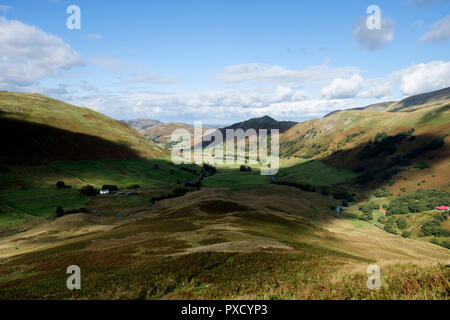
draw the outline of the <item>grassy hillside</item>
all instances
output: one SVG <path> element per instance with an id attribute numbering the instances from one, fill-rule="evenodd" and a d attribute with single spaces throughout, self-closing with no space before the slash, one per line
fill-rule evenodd
<path id="1" fill-rule="evenodd" d="M 306 159 L 321 159 L 332 165 L 346 167 L 364 173 L 373 171 L 373 178 L 369 179 L 369 183 L 381 178 L 385 173 L 400 167 L 404 176 L 412 178 L 415 183 L 420 182 L 425 176 L 429 187 L 446 187 L 450 181 L 448 137 L 450 130 L 450 112 L 449 105 L 439 107 L 432 107 L 408 113 L 391 113 L 379 111 L 363 110 L 343 111 L 326 118 L 304 122 L 297 125 L 282 135 L 280 145 L 281 155 L 286 158 L 295 158 L 299 161 Z M 406 187 L 411 189 L 410 181 L 402 180 L 396 188 Z M 416 164 L 426 162 L 430 168 L 417 169 Z M 396 170 L 391 176 L 395 176 L 400 171 Z"/>
<path id="2" fill-rule="evenodd" d="M 448 250 L 441 247 L 391 235 L 369 224 L 355 223 L 352 219 L 336 217 L 328 208 L 335 200 L 283 186 L 267 186 L 262 189 L 237 191 L 231 194 L 221 189 L 209 188 L 191 193 L 181 198 L 169 199 L 157 203 L 155 211 L 148 209 L 123 220 L 85 215 L 68 216 L 3 240 L 0 249 L 0 256 L 7 257 L 0 265 L 0 299 L 32 298 L 153 299 L 157 298 L 174 299 L 376 299 L 448 299 Z M 65 287 L 66 280 L 65 267 L 75 263 L 82 269 L 82 290 L 69 291 Z M 382 290 L 367 290 L 365 269 L 374 262 L 382 267 Z"/>
<path id="3" fill-rule="evenodd" d="M 164 150 L 152 143 L 147 141 L 132 127 L 87 108 L 77 107 L 37 94 L 32 94 L 5 92 L 0 92 L 0 125 L 2 144 L 2 150 L 0 156 L 2 162 L 15 163 L 40 163 L 55 160 L 73 160 L 103 158 L 156 157 L 164 155 Z"/>

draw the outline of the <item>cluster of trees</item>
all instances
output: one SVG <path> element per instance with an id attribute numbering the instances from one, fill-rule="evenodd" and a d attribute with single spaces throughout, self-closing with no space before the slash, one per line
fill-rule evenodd
<path id="1" fill-rule="evenodd" d="M 374 202 L 370 202 L 366 204 L 359 206 L 359 209 L 362 213 L 361 219 L 367 221 L 369 221 L 373 219 L 372 211 L 374 210 L 378 210 L 380 208 L 379 204 L 378 204 Z"/>
<path id="2" fill-rule="evenodd" d="M 87 196 L 94 196 L 98 194 L 99 194 L 99 190 L 95 189 L 93 186 L 89 185 L 87 186 L 83 186 L 80 191 L 83 194 Z"/>
<path id="3" fill-rule="evenodd" d="M 202 183 L 203 179 L 208 176 L 214 175 L 218 171 L 214 166 L 204 163 L 201 169 L 199 178 L 195 180 L 189 182 L 185 182 L 183 187 L 177 186 L 170 194 L 163 195 L 156 197 L 152 197 L 151 200 L 154 203 L 161 200 L 166 199 L 174 198 L 183 196 L 189 192 L 195 190 L 200 190 Z M 197 170 L 185 167 L 181 167 L 180 169 L 191 173 L 198 174 Z M 179 184 L 179 181 L 176 182 Z"/>
<path id="4" fill-rule="evenodd" d="M 206 176 L 210 176 L 214 175 L 217 171 L 216 167 L 213 166 L 206 163 L 204 163 L 202 169 L 202 175 Z"/>
<path id="5" fill-rule="evenodd" d="M 403 218 L 401 217 L 396 220 L 397 227 L 400 229 L 405 229 L 407 226 L 407 221 Z"/>
<path id="6" fill-rule="evenodd" d="M 389 219 L 385 222 L 384 229 L 384 230 L 392 234 L 394 234 L 396 235 L 397 233 L 394 226 L 395 220 L 393 219 Z"/>
<path id="7" fill-rule="evenodd" d="M 56 187 L 60 189 L 69 189 L 72 187 L 64 184 L 66 183 L 63 181 L 59 181 L 56 183 Z"/>
<path id="8" fill-rule="evenodd" d="M 87 196 L 94 196 L 100 193 L 100 191 L 92 186 L 90 185 L 86 185 L 88 186 L 83 186 L 80 191 L 83 194 Z M 111 192 L 115 192 L 119 190 L 117 186 L 115 185 L 103 185 L 101 190 L 107 190 Z M 136 186 L 139 187 L 138 185 L 133 185 L 132 187 Z"/>
<path id="9" fill-rule="evenodd" d="M 359 153 L 359 159 L 368 159 L 375 158 L 381 156 L 386 156 L 396 153 L 397 147 L 400 143 L 414 132 L 414 129 L 410 129 L 408 132 L 404 132 L 397 134 L 393 136 L 389 136 L 385 133 L 378 133 L 375 138 L 374 141 L 370 141 L 368 145 Z"/>
<path id="10" fill-rule="evenodd" d="M 421 189 L 409 194 L 400 196 L 395 199 L 391 201 L 388 207 L 388 215 L 404 214 L 411 213 L 416 213 L 430 210 L 434 209 L 437 205 L 450 203 L 450 192 L 443 190 L 426 190 Z"/>
<path id="11" fill-rule="evenodd" d="M 437 239 L 433 239 L 432 238 L 431 243 L 444 247 L 448 249 L 450 249 L 450 241 L 446 240 L 445 240 L 441 242 L 440 243 Z"/>
<path id="12" fill-rule="evenodd" d="M 446 220 L 447 218 L 447 214 L 436 214 L 433 218 L 433 219 L 427 222 L 423 225 L 419 234 L 419 236 L 427 236 L 446 237 L 450 237 L 450 230 L 445 229 L 440 226 L 442 222 Z"/>
<path id="13" fill-rule="evenodd" d="M 380 188 L 375 191 L 375 196 L 378 198 L 389 197 L 391 194 L 389 190 L 385 188 Z"/>
<path id="14" fill-rule="evenodd" d="M 251 167 L 243 165 L 240 166 L 240 171 L 243 172 L 250 172 L 252 171 Z"/>
<path id="15" fill-rule="evenodd" d="M 115 185 L 103 185 L 102 188 L 102 190 L 108 190 L 110 192 L 115 192 L 119 190 L 117 186 Z"/>
<path id="16" fill-rule="evenodd" d="M 396 230 L 395 226 L 400 230 L 406 229 L 407 227 L 407 220 L 402 217 L 396 219 L 393 217 L 388 218 L 383 216 L 378 219 L 378 222 L 384 224 L 384 230 L 392 234 L 396 234 L 397 236 L 398 232 Z M 411 236 L 411 232 L 407 231 L 404 231 L 401 233 L 402 237 L 408 238 Z"/>
<path id="17" fill-rule="evenodd" d="M 414 166 L 414 168 L 418 168 L 422 170 L 428 168 L 430 168 L 429 164 L 427 162 L 419 161 L 421 162 L 417 162 Z"/>

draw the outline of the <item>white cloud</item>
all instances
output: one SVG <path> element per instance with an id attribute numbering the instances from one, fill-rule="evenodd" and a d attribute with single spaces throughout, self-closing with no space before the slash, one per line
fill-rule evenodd
<path id="1" fill-rule="evenodd" d="M 28 25 L 19 21 L 9 20 L 0 17 L 0 87 L 9 88 L 17 86 L 25 86 L 30 85 L 48 76 L 58 75 L 61 71 L 69 69 L 73 67 L 82 65 L 82 58 L 71 47 L 60 38 L 54 35 L 49 34 L 36 27 Z"/>
<path id="2" fill-rule="evenodd" d="M 357 95 L 358 98 L 373 99 L 378 99 L 387 97 L 391 95 L 391 83 L 387 81 L 383 83 L 379 83 L 372 81 L 367 81 L 368 83 L 369 88 L 361 92 Z"/>
<path id="3" fill-rule="evenodd" d="M 403 94 L 408 95 L 413 95 L 437 90 L 448 87 L 450 86 L 450 62 L 438 61 L 434 61 L 425 64 L 423 63 L 417 64 L 394 73 L 393 76 L 400 79 L 400 88 Z"/>
<path id="4" fill-rule="evenodd" d="M 171 84 L 178 83 L 182 82 L 182 79 L 176 78 L 165 77 L 165 76 L 155 73 L 137 73 L 132 76 L 129 80 L 124 81 L 124 83 L 142 83 L 163 84 Z"/>
<path id="5" fill-rule="evenodd" d="M 288 85 L 304 86 L 321 85 L 335 78 L 348 76 L 360 70 L 355 67 L 338 67 L 334 68 L 327 65 L 312 66 L 302 70 L 291 70 L 281 66 L 260 64 L 256 63 L 250 63 L 248 64 L 239 64 L 226 67 L 222 72 L 216 74 L 217 79 L 229 84 L 250 83 L 272 83 Z"/>
<path id="6" fill-rule="evenodd" d="M 331 84 L 321 89 L 321 94 L 323 98 L 330 99 L 344 99 L 356 97 L 361 90 L 365 79 L 358 74 L 353 74 L 350 78 L 344 79 L 338 78 L 333 80 Z"/>
<path id="7" fill-rule="evenodd" d="M 367 28 L 366 19 L 364 18 L 359 18 L 355 23 L 353 31 L 353 35 L 355 39 L 362 48 L 369 50 L 376 50 L 382 48 L 394 40 L 394 26 L 393 22 L 387 19 L 381 18 L 381 28 L 372 30 Z"/>
<path id="8" fill-rule="evenodd" d="M 450 15 L 447 15 L 447 16 L 441 19 L 432 25 L 432 27 L 430 31 L 423 35 L 423 36 L 419 39 L 423 41 L 442 42 L 447 40 L 450 39 Z"/>
<path id="9" fill-rule="evenodd" d="M 306 92 L 302 90 L 296 90 L 292 96 L 291 100 L 294 101 L 300 101 L 305 100 L 309 97 L 308 96 L 307 92 Z"/>
<path id="10" fill-rule="evenodd" d="M 162 119 L 172 119 L 185 121 L 197 119 L 212 123 L 214 119 L 230 119 L 230 121 L 239 120 L 246 118 L 268 115 L 296 120 L 311 117 L 321 116 L 337 108 L 345 108 L 349 106 L 347 100 L 305 100 L 306 96 L 305 92 L 287 87 L 278 86 L 271 89 L 261 89 L 199 92 L 121 92 L 73 97 L 69 102 L 76 105 L 85 106 L 119 119 L 127 118 L 150 117 Z"/>

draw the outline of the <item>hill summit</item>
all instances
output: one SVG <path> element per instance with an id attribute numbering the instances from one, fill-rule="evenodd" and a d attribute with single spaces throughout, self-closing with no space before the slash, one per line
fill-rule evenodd
<path id="1" fill-rule="evenodd" d="M 242 129 L 245 131 L 249 129 L 253 129 L 257 130 L 262 129 L 279 129 L 281 133 L 286 131 L 297 124 L 297 122 L 289 121 L 278 121 L 267 115 L 259 118 L 253 118 L 242 122 L 236 123 L 230 126 L 221 129 L 224 133 L 226 129 Z"/>

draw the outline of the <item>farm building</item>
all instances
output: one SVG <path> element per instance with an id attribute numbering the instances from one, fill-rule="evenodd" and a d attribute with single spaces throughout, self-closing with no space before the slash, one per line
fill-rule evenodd
<path id="1" fill-rule="evenodd" d="M 442 212 L 450 211 L 450 206 L 439 206 L 435 207 L 436 212 L 437 211 Z"/>
<path id="2" fill-rule="evenodd" d="M 381 214 L 382 213 L 384 215 L 386 215 L 387 211 L 386 213 L 386 210 L 382 209 L 379 210 Z"/>
<path id="3" fill-rule="evenodd" d="M 101 190 L 100 193 L 102 195 L 104 195 L 109 194 L 109 190 Z"/>

